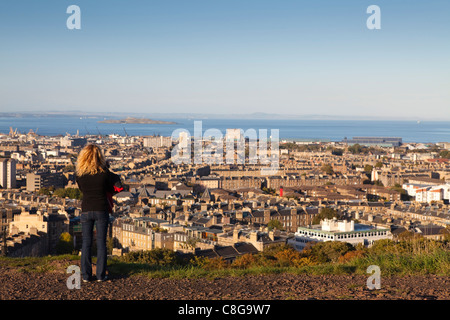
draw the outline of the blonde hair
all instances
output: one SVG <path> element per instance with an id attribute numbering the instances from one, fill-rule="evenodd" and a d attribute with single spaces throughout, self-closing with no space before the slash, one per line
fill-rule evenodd
<path id="1" fill-rule="evenodd" d="M 93 144 L 87 144 L 81 151 L 78 157 L 76 165 L 76 175 L 81 176 L 87 174 L 95 174 L 100 172 L 104 172 L 106 167 L 106 161 L 101 150 L 97 145 Z"/>

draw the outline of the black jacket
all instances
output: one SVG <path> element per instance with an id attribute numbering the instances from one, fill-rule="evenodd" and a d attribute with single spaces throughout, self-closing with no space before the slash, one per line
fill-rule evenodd
<path id="1" fill-rule="evenodd" d="M 83 192 L 82 208 L 82 212 L 93 211 L 109 211 L 109 206 L 107 196 L 108 193 L 113 194 L 117 193 L 117 187 L 121 188 L 120 177 L 106 169 L 105 171 L 92 175 L 89 174 L 76 177 L 76 181 L 80 190 Z"/>

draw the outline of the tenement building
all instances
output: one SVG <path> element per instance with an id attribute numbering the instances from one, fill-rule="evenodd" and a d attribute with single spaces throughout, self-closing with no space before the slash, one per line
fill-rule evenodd
<path id="1" fill-rule="evenodd" d="M 67 214 L 59 212 L 55 209 L 48 209 L 48 212 L 37 211 L 36 213 L 32 213 L 25 210 L 20 213 L 21 214 L 14 215 L 14 220 L 9 223 L 9 236 L 20 235 L 36 236 L 45 235 L 41 241 L 46 241 L 45 245 L 39 247 L 44 248 L 47 252 L 40 250 L 40 254 L 42 255 L 55 253 L 56 247 L 62 233 L 69 232 L 69 222 Z"/>
<path id="2" fill-rule="evenodd" d="M 114 221 L 112 228 L 113 239 L 120 248 L 126 251 L 149 250 L 157 248 L 165 248 L 173 250 L 173 233 L 169 233 L 161 228 L 161 223 L 167 223 L 167 221 L 146 217 L 141 217 L 137 218 L 119 218 Z"/>

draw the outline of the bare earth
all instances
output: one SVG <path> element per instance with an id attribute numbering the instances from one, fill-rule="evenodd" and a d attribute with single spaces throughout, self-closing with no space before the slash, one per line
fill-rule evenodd
<path id="1" fill-rule="evenodd" d="M 101 283 L 95 282 L 81 283 L 81 289 L 68 289 L 66 283 L 69 275 L 63 267 L 43 273 L 37 272 L 22 272 L 15 268 L 6 266 L 0 266 L 0 300 L 182 300 L 330 300 L 398 300 L 448 300 L 450 296 L 450 277 L 429 275 L 425 276 L 381 277 L 381 290 L 369 290 L 366 285 L 367 276 L 335 275 L 265 275 L 208 279 L 151 279 L 142 276 L 122 277 L 113 275 L 109 281 Z"/>

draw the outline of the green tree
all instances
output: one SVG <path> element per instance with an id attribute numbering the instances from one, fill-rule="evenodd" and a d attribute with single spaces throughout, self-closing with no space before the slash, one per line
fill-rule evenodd
<path id="1" fill-rule="evenodd" d="M 441 233 L 444 237 L 444 241 L 448 242 L 449 240 L 450 242 L 450 228 L 448 225 L 445 229 L 441 229 L 439 232 L 440 235 Z"/>
<path id="2" fill-rule="evenodd" d="M 107 240 L 106 246 L 108 254 L 112 254 L 112 253 L 114 246 L 114 242 L 115 242 L 113 238 L 114 237 L 108 237 Z"/>
<path id="3" fill-rule="evenodd" d="M 39 194 L 41 195 L 45 195 L 50 196 L 55 192 L 55 188 L 54 186 L 50 186 L 48 187 L 44 187 L 39 189 Z"/>
<path id="4" fill-rule="evenodd" d="M 73 241 L 73 237 L 67 232 L 63 232 L 60 236 L 59 240 L 56 246 L 56 253 L 59 254 L 69 254 L 73 252 L 74 248 Z"/>
<path id="5" fill-rule="evenodd" d="M 348 147 L 348 151 L 352 153 L 353 154 L 359 154 L 361 153 L 363 149 L 361 145 L 357 144 L 355 144 L 353 145 Z"/>
<path id="6" fill-rule="evenodd" d="M 332 155 L 341 156 L 343 155 L 343 149 L 339 148 L 332 148 Z"/>
<path id="7" fill-rule="evenodd" d="M 67 166 L 63 168 L 63 172 L 74 172 L 76 168 L 75 165 L 67 165 Z"/>
<path id="8" fill-rule="evenodd" d="M 261 189 L 264 193 L 269 194 L 276 195 L 276 190 L 272 188 L 262 187 Z"/>
<path id="9" fill-rule="evenodd" d="M 450 150 L 444 150 L 439 153 L 439 154 L 441 158 L 445 158 L 450 159 Z"/>
<path id="10" fill-rule="evenodd" d="M 195 248 L 197 244 L 200 240 L 197 238 L 193 237 L 189 237 L 185 242 L 185 244 L 188 248 L 192 249 L 196 249 Z"/>
<path id="11" fill-rule="evenodd" d="M 334 173 L 333 167 L 329 164 L 323 164 L 321 168 L 321 170 L 325 172 L 326 174 L 331 175 Z"/>
<path id="12" fill-rule="evenodd" d="M 398 239 L 401 240 L 410 240 L 418 237 L 419 236 L 415 233 L 411 231 L 406 230 L 398 234 Z"/>
<path id="13" fill-rule="evenodd" d="M 42 195 L 51 196 L 52 192 L 50 189 L 51 188 L 43 187 L 39 189 L 39 195 Z"/>
<path id="14" fill-rule="evenodd" d="M 283 224 L 278 220 L 270 220 L 268 224 L 267 225 L 267 226 L 269 230 L 269 231 L 274 229 L 275 228 L 279 230 L 283 230 Z"/>
<path id="15" fill-rule="evenodd" d="M 374 182 L 374 185 L 380 186 L 384 186 L 382 182 L 380 181 L 382 180 L 378 180 Z"/>
<path id="16" fill-rule="evenodd" d="M 70 199 L 74 199 L 81 200 L 82 198 L 82 191 L 77 188 L 59 188 L 55 190 L 53 194 L 56 196 L 63 198 L 69 197 Z"/>
<path id="17" fill-rule="evenodd" d="M 406 194 L 406 190 L 404 190 L 400 184 L 396 183 L 395 185 L 390 188 L 390 189 L 400 192 L 402 194 Z"/>
<path id="18" fill-rule="evenodd" d="M 367 164 L 364 166 L 364 170 L 367 175 L 370 175 L 373 169 L 373 166 L 369 164 Z"/>
<path id="19" fill-rule="evenodd" d="M 320 224 L 320 221 L 327 219 L 339 218 L 339 215 L 335 209 L 326 207 L 321 210 L 320 211 L 314 218 L 312 222 L 314 224 Z"/>

